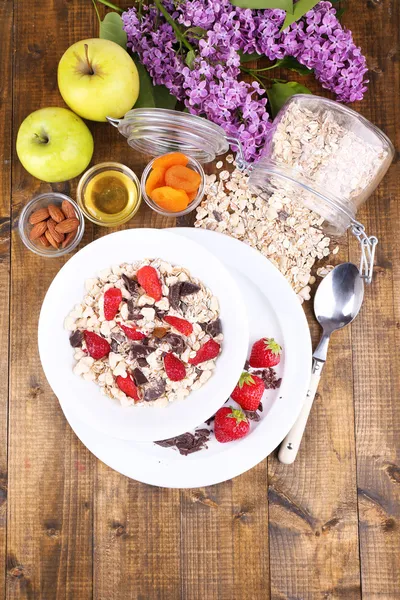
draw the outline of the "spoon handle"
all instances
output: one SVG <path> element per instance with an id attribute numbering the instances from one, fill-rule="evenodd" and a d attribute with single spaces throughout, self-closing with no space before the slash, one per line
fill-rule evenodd
<path id="1" fill-rule="evenodd" d="M 278 454 L 278 457 L 281 462 L 285 464 L 292 464 L 296 458 L 301 442 L 306 425 L 318 387 L 324 362 L 314 359 L 312 373 L 309 387 L 304 404 L 298 417 L 295 423 L 281 444 Z"/>

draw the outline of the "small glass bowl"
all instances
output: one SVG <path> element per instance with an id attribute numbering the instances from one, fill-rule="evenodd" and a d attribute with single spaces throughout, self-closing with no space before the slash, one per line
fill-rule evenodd
<path id="1" fill-rule="evenodd" d="M 139 209 L 142 198 L 140 182 L 137 176 L 131 169 L 120 163 L 112 162 L 103 162 L 94 166 L 84 173 L 78 184 L 77 191 L 77 201 L 81 210 L 87 219 L 100 226 L 111 227 L 117 226 L 123 224 L 132 219 Z M 86 209 L 85 202 L 85 193 L 88 185 L 92 179 L 100 173 L 106 171 L 116 171 L 125 175 L 132 181 L 136 189 L 137 195 L 136 203 L 131 211 L 125 214 L 121 217 L 116 215 L 109 214 L 110 219 L 105 221 L 97 218 Z"/>
<path id="2" fill-rule="evenodd" d="M 35 197 L 26 204 L 21 213 L 19 219 L 18 227 L 21 239 L 26 247 L 33 252 L 41 256 L 48 257 L 59 257 L 69 253 L 78 246 L 83 236 L 85 226 L 83 214 L 77 204 L 69 197 L 61 193 L 55 192 L 50 192 L 41 194 Z M 33 212 L 41 208 L 48 207 L 51 203 L 60 208 L 65 199 L 74 207 L 79 223 L 78 229 L 75 237 L 69 245 L 64 248 L 55 249 L 51 246 L 45 247 L 37 240 L 32 241 L 29 236 L 32 226 L 29 222 L 30 217 Z"/>
<path id="3" fill-rule="evenodd" d="M 188 155 L 189 160 L 187 166 L 191 168 L 201 175 L 201 180 L 199 188 L 196 196 L 189 204 L 186 209 L 176 212 L 165 210 L 155 203 L 147 194 L 145 188 L 146 181 L 154 162 L 158 157 L 156 157 L 148 164 L 143 172 L 141 179 L 141 188 L 142 196 L 149 207 L 156 212 L 162 215 L 170 217 L 179 217 L 188 214 L 198 206 L 202 200 L 204 195 L 205 179 L 205 173 L 200 163 L 195 159 L 189 156 Z M 173 153 L 167 153 L 168 155 Z"/>

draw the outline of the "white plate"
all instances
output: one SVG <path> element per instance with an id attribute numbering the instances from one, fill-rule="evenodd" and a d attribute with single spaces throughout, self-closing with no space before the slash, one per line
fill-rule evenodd
<path id="1" fill-rule="evenodd" d="M 112 468 L 129 477 L 156 486 L 183 488 L 201 487 L 218 483 L 239 475 L 254 466 L 274 450 L 291 428 L 300 411 L 309 383 L 311 364 L 311 342 L 307 322 L 301 306 L 294 292 L 279 271 L 258 252 L 238 241 L 224 235 L 200 229 L 176 229 L 177 233 L 202 243 L 225 263 L 241 288 L 248 311 L 251 343 L 267 335 L 274 336 L 284 347 L 282 360 L 277 370 L 283 380 L 280 389 L 266 391 L 263 400 L 264 409 L 261 421 L 253 424 L 251 433 L 241 440 L 221 445 L 213 439 L 206 450 L 184 457 L 174 450 L 160 447 L 150 443 L 127 442 L 106 437 L 80 421 L 68 409 L 64 412 L 75 433 L 94 455 Z"/>
<path id="2" fill-rule="evenodd" d="M 215 256 L 195 242 L 164 230 L 146 229 L 130 229 L 108 235 L 89 244 L 69 260 L 59 272 L 50 286 L 43 303 L 39 321 L 39 353 L 46 376 L 64 411 L 72 415 L 106 435 L 126 440 L 147 441 L 164 439 L 180 435 L 211 416 L 225 401 L 234 387 L 243 367 L 249 343 L 247 313 L 240 291 L 228 271 Z M 197 278 L 210 288 L 219 301 L 224 337 L 222 349 L 213 375 L 206 384 L 183 400 L 174 402 L 165 407 L 143 405 L 122 407 L 119 402 L 102 395 L 98 386 L 73 374 L 73 351 L 69 343 L 68 334 L 63 328 L 63 321 L 74 305 L 81 302 L 84 295 L 84 282 L 106 267 L 157 257 L 176 265 L 184 266 Z"/>

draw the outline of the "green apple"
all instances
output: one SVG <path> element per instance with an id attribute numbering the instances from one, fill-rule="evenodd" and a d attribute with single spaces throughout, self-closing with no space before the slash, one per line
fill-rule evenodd
<path id="1" fill-rule="evenodd" d="M 83 118 L 96 121 L 106 121 L 107 116 L 118 118 L 124 116 L 126 112 L 132 108 L 136 101 L 139 93 L 139 77 L 135 64 L 127 52 L 119 45 L 109 40 L 96 38 L 79 41 L 68 48 L 60 60 L 58 68 L 58 84 L 61 95 L 68 106 Z"/>
<path id="2" fill-rule="evenodd" d="M 48 182 L 61 182 L 77 177 L 88 165 L 93 155 L 93 139 L 91 133 L 85 123 L 75 114 L 68 109 L 56 107 L 48 107 L 33 112 L 22 122 L 17 135 L 16 147 L 18 156 L 22 164 L 29 173 L 41 180 Z"/>

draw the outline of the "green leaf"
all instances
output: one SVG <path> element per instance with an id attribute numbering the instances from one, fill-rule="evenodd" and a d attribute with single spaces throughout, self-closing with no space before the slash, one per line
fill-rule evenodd
<path id="1" fill-rule="evenodd" d="M 189 34 L 194 37 L 198 39 L 204 38 L 207 34 L 207 30 L 197 26 L 192 26 L 194 27 L 189 27 L 185 32 L 186 35 Z"/>
<path id="2" fill-rule="evenodd" d="M 194 50 L 190 50 L 187 54 L 185 60 L 186 65 L 191 69 L 193 65 L 196 55 Z"/>
<path id="3" fill-rule="evenodd" d="M 127 39 L 127 35 L 123 28 L 123 24 L 121 16 L 115 12 L 110 12 L 105 15 L 103 20 L 100 24 L 100 33 L 99 37 L 105 39 L 110 40 L 116 43 L 125 49 L 126 49 Z"/>
<path id="4" fill-rule="evenodd" d="M 247 372 L 243 372 L 240 377 L 238 384 L 240 389 L 242 389 L 244 385 L 255 385 L 255 383 L 254 379 L 251 374 Z"/>
<path id="5" fill-rule="evenodd" d="M 293 23 L 297 21 L 303 16 L 317 4 L 318 4 L 319 0 L 299 0 L 294 4 L 292 14 L 289 14 L 289 10 L 287 13 L 283 24 L 280 31 L 282 31 Z"/>
<path id="6" fill-rule="evenodd" d="M 286 83 L 274 83 L 271 88 L 267 89 L 267 93 L 269 101 L 270 107 L 270 111 L 273 118 L 274 118 L 288 98 L 296 94 L 311 94 L 312 92 L 306 87 L 296 82 L 290 82 Z"/>
<path id="7" fill-rule="evenodd" d="M 240 58 L 241 62 L 241 64 L 244 64 L 251 61 L 257 60 L 261 58 L 263 56 L 255 52 L 253 53 L 244 53 L 241 51 L 239 51 Z"/>
<path id="8" fill-rule="evenodd" d="M 241 8 L 260 9 L 279 9 L 284 10 L 292 14 L 293 12 L 293 0 L 231 0 L 232 4 Z"/>
<path id="9" fill-rule="evenodd" d="M 140 89 L 138 98 L 133 108 L 152 108 L 156 107 L 173 109 L 175 107 L 177 100 L 169 91 L 165 86 L 159 85 L 154 85 L 150 76 L 145 68 L 140 61 L 137 55 L 133 55 L 133 59 L 138 71 L 140 83 Z"/>
<path id="10" fill-rule="evenodd" d="M 116 5 L 107 0 L 98 0 L 100 3 L 114 10 L 122 13 L 123 11 L 123 9 L 122 9 Z"/>
<path id="11" fill-rule="evenodd" d="M 285 68 L 296 72 L 300 74 L 305 75 L 312 73 L 312 70 L 303 65 L 295 58 L 291 56 L 286 56 L 285 58 L 278 60 L 275 65 L 276 67 Z"/>

